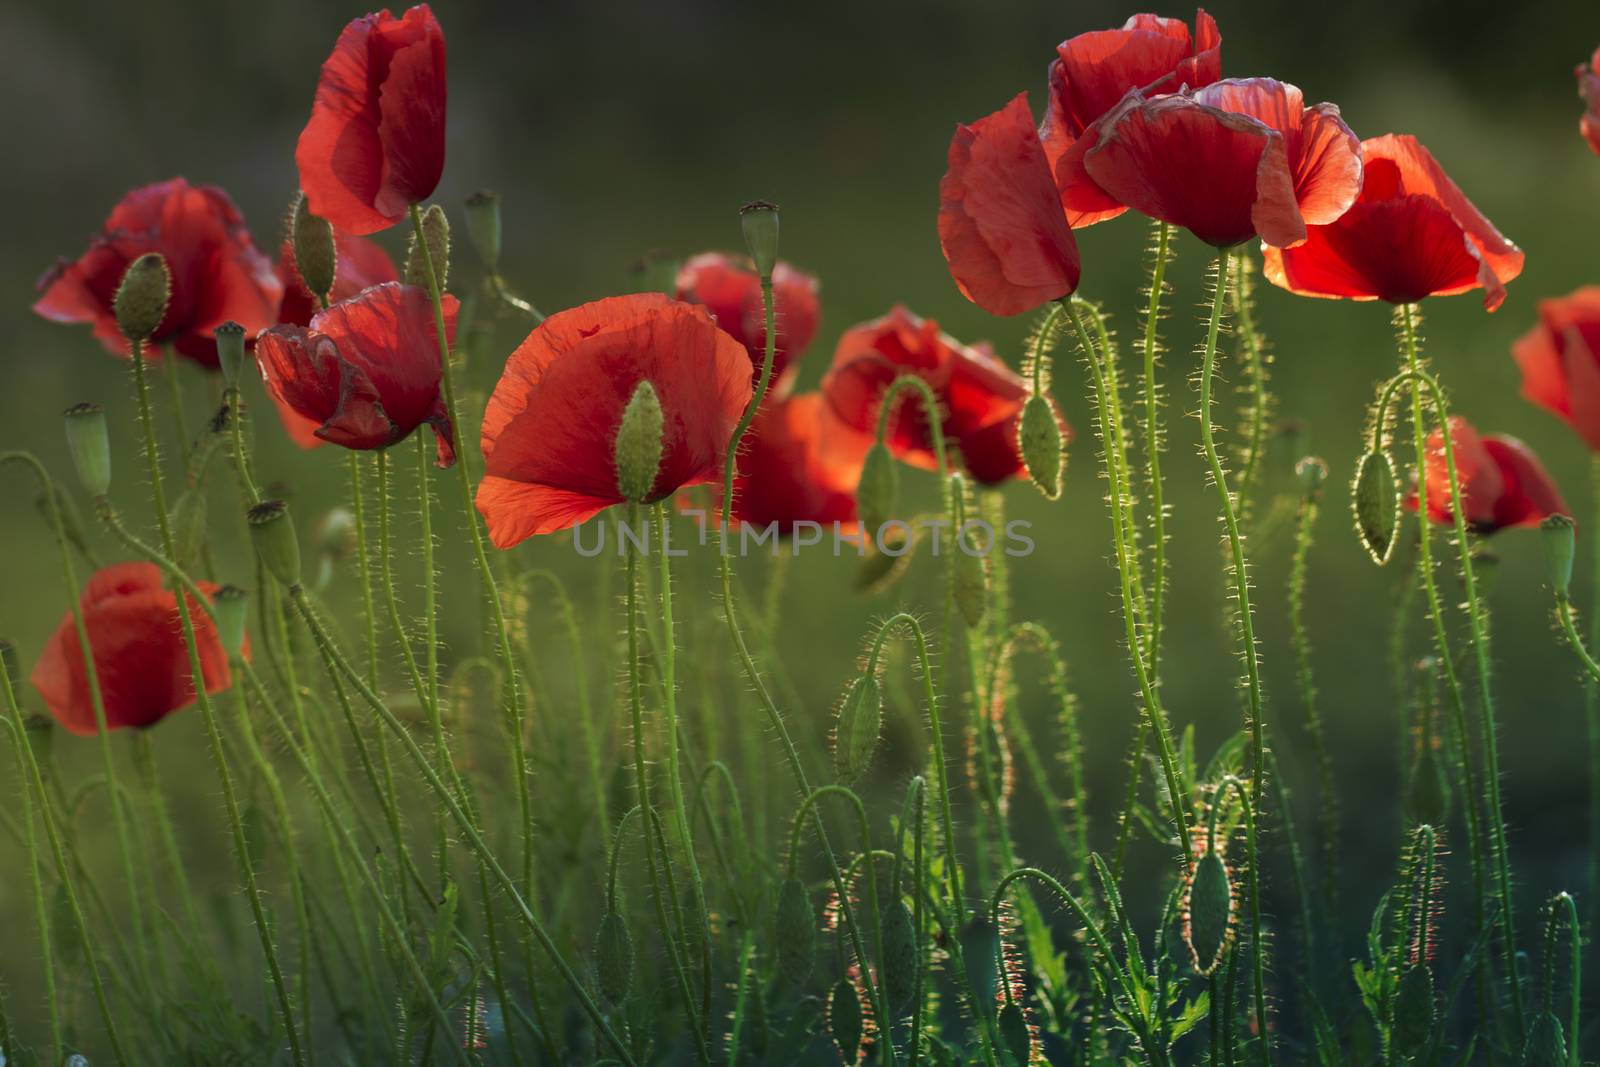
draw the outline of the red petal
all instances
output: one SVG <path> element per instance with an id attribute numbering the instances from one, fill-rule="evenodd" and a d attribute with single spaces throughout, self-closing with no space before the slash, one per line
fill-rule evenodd
<path id="1" fill-rule="evenodd" d="M 330 298 L 333 303 L 358 296 L 361 291 L 384 282 L 399 280 L 399 273 L 387 252 L 376 241 L 335 230 L 336 262 L 335 278 Z M 305 286 L 299 275 L 293 252 L 292 240 L 284 239 L 277 266 L 277 274 L 284 287 L 284 294 L 278 315 L 278 323 L 308 325 L 312 317 L 320 308 L 317 299 Z"/>
<path id="2" fill-rule="evenodd" d="M 399 45 L 389 58 L 388 69 L 378 94 L 379 132 L 389 170 L 375 206 L 383 214 L 404 213 L 409 205 L 422 203 L 432 195 L 442 174 L 445 156 L 446 54 L 442 32 L 427 5 L 410 8 L 398 25 L 380 26 L 379 37 Z"/>
<path id="3" fill-rule="evenodd" d="M 692 256 L 680 269 L 675 282 L 678 299 L 706 306 L 719 326 L 747 348 L 756 379 L 766 354 L 765 310 L 758 276 L 747 259 L 714 252 Z M 770 389 L 780 393 L 791 377 L 789 370 L 814 338 L 820 315 L 817 278 L 780 260 L 772 272 L 777 333 Z"/>
<path id="4" fill-rule="evenodd" d="M 1552 479 L 1532 451 L 1521 440 L 1505 435 L 1489 435 L 1483 438 L 1483 446 L 1498 468 L 1504 488 L 1496 504 L 1493 520 L 1494 527 L 1535 526 L 1549 515 L 1570 513 Z"/>
<path id="5" fill-rule="evenodd" d="M 783 533 L 791 532 L 797 523 L 808 522 L 854 528 L 856 516 L 854 493 L 870 438 L 840 423 L 818 392 L 800 394 L 764 404 L 747 433 L 738 464 L 732 512 L 735 520 L 761 527 L 775 522 Z"/>
<path id="6" fill-rule="evenodd" d="M 1600 48 L 1597 49 L 1588 67 L 1579 64 L 1576 71 L 1580 98 L 1585 102 L 1586 111 L 1580 122 L 1580 131 L 1592 150 L 1600 156 Z"/>

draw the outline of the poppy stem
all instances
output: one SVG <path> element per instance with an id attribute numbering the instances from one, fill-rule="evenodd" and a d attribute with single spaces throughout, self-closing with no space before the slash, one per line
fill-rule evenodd
<path id="1" fill-rule="evenodd" d="M 1321 486 L 1313 486 L 1304 492 L 1296 516 L 1294 544 L 1288 586 L 1288 611 L 1297 685 L 1307 730 L 1311 740 L 1317 766 L 1319 825 L 1322 861 L 1325 868 L 1323 891 L 1325 903 L 1331 908 L 1335 905 L 1339 854 L 1339 798 L 1335 788 L 1331 756 L 1327 744 L 1325 727 L 1318 708 L 1311 641 L 1305 618 L 1305 606 L 1309 554 L 1313 546 L 1315 525 L 1320 514 Z"/>
<path id="2" fill-rule="evenodd" d="M 1247 521 L 1250 514 L 1253 490 L 1259 477 L 1267 440 L 1267 429 L 1272 410 L 1272 398 L 1269 388 L 1268 356 L 1254 322 L 1253 263 L 1242 248 L 1236 254 L 1236 271 L 1232 288 L 1234 319 L 1240 334 L 1240 356 L 1247 383 L 1242 389 L 1248 392 L 1249 401 L 1246 412 L 1244 440 L 1239 447 L 1239 469 L 1236 479 L 1236 495 L 1241 516 Z"/>
<path id="3" fill-rule="evenodd" d="M 1165 272 L 1171 253 L 1172 224 L 1157 220 L 1154 224 L 1149 275 L 1150 279 L 1142 345 L 1144 361 L 1143 396 L 1145 440 L 1144 447 L 1151 527 L 1151 580 L 1148 606 L 1145 614 L 1148 669 L 1152 677 L 1159 679 L 1164 595 L 1166 583 L 1166 508 L 1160 456 L 1165 447 L 1166 430 L 1162 412 L 1161 388 L 1157 372 L 1162 346 L 1157 329 L 1162 315 L 1161 300 L 1166 291 Z M 1121 868 L 1120 849 L 1116 870 Z"/>
<path id="4" fill-rule="evenodd" d="M 1600 680 L 1592 679 L 1585 689 L 1585 706 L 1589 753 L 1589 851 L 1587 872 L 1589 924 L 1590 931 L 1600 930 Z M 1590 540 L 1594 546 L 1593 569 L 1591 575 L 1591 603 L 1590 642 L 1600 643 L 1600 536 L 1591 535 Z M 1591 493 L 1596 511 L 1593 531 L 1600 531 L 1600 452 L 1591 458 Z"/>
<path id="5" fill-rule="evenodd" d="M 426 686 L 423 696 L 423 707 L 428 718 L 436 760 L 443 778 L 452 779 L 453 773 L 450 751 L 443 724 L 439 685 L 437 582 L 430 485 L 429 443 L 425 434 L 415 434 L 418 469 L 418 499 L 422 561 Z M 449 837 L 447 823 L 442 812 L 438 814 L 438 874 L 441 890 L 449 882 Z"/>

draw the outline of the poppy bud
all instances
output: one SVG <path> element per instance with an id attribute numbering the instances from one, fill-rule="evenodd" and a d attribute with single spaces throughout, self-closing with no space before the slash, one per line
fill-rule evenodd
<path id="1" fill-rule="evenodd" d="M 608 909 L 602 920 L 596 935 L 595 950 L 597 975 L 601 992 L 615 1006 L 626 1000 L 631 984 L 634 954 L 630 934 L 625 921 L 616 911 Z"/>
<path id="2" fill-rule="evenodd" d="M 245 356 L 245 328 L 236 322 L 228 321 L 218 326 L 214 332 L 219 363 L 225 387 L 231 390 L 237 390 L 239 375 Z"/>
<path id="3" fill-rule="evenodd" d="M 450 243 L 450 230 L 448 221 L 442 208 L 435 204 L 429 206 L 422 214 L 421 232 L 427 243 L 428 260 L 424 260 L 418 249 L 416 232 L 413 231 L 408 249 L 405 267 L 405 283 L 433 292 L 427 268 L 430 261 L 437 284 L 437 291 L 442 293 L 446 287 L 449 269 Z"/>
<path id="4" fill-rule="evenodd" d="M 999 990 L 999 964 L 1000 932 L 996 925 L 981 915 L 975 915 L 958 933 L 966 976 L 977 1008 L 985 1012 L 992 1011 L 994 1002 Z"/>
<path id="5" fill-rule="evenodd" d="M 1522 1062 L 1527 1067 L 1565 1067 L 1568 1062 L 1567 1048 L 1560 1020 L 1551 1012 L 1543 1011 L 1534 1019 L 1525 1043 Z"/>
<path id="6" fill-rule="evenodd" d="M 909 1006 L 915 990 L 915 981 L 920 965 L 918 935 L 913 914 L 903 900 L 894 899 L 884 908 L 881 921 L 883 936 L 883 957 L 881 964 L 885 995 L 889 1008 L 898 1013 L 903 1013 Z"/>
<path id="7" fill-rule="evenodd" d="M 999 1014 L 999 1029 L 1003 1045 L 1017 1067 L 1027 1067 L 1031 1061 L 1032 1049 L 1032 1036 L 1027 1023 L 1025 1013 L 1019 1004 L 1013 1001 L 1006 1004 Z"/>
<path id="8" fill-rule="evenodd" d="M 777 261 L 779 245 L 779 206 L 766 201 L 756 200 L 747 204 L 740 209 L 742 231 L 747 250 L 761 279 L 770 279 Z"/>
<path id="9" fill-rule="evenodd" d="M 122 278 L 114 297 L 113 306 L 115 320 L 122 335 L 131 342 L 144 342 L 153 336 L 165 318 L 170 297 L 170 273 L 164 257 L 159 253 L 152 252 L 140 256 L 129 265 Z"/>
<path id="10" fill-rule="evenodd" d="M 648 498 L 658 475 L 663 451 L 664 417 L 657 392 L 649 380 L 643 380 L 636 387 L 624 412 L 614 446 L 618 491 L 623 498 L 631 502 L 642 502 Z"/>
<path id="11" fill-rule="evenodd" d="M 854 680 L 840 703 L 834 738 L 834 762 L 836 775 L 840 782 L 848 784 L 861 776 L 869 764 L 880 735 L 882 716 L 882 702 L 880 689 L 875 673 L 868 671 Z"/>
<path id="12" fill-rule="evenodd" d="M 856 987 L 847 978 L 840 978 L 830 993 L 828 1008 L 828 1020 L 830 1033 L 845 1064 L 854 1065 L 858 1060 L 864 1024 L 863 1010 Z"/>
<path id="13" fill-rule="evenodd" d="M 975 628 L 981 624 L 987 607 L 989 579 L 985 556 L 979 552 L 965 526 L 957 532 L 954 550 L 954 597 L 958 608 L 967 626 Z"/>
<path id="14" fill-rule="evenodd" d="M 892 518 L 897 505 L 899 482 L 899 471 L 886 446 L 881 442 L 876 442 L 868 450 L 861 470 L 856 494 L 858 515 L 865 535 L 875 539 L 880 529 Z"/>
<path id="15" fill-rule="evenodd" d="M 779 970 L 793 987 L 799 987 L 809 975 L 814 962 L 816 938 L 816 921 L 805 886 L 798 878 L 788 878 L 780 888 L 775 915 L 775 943 Z"/>
<path id="16" fill-rule="evenodd" d="M 1558 513 L 1541 520 L 1540 527 L 1544 544 L 1547 575 L 1552 588 L 1558 596 L 1565 597 L 1570 586 L 1575 554 L 1575 521 L 1569 516 Z"/>
<path id="17" fill-rule="evenodd" d="M 291 239 L 296 269 L 306 287 L 321 304 L 328 304 L 337 273 L 337 254 L 333 229 L 330 222 L 311 213 L 305 198 L 302 194 L 296 200 L 292 210 L 291 225 Z"/>
<path id="18" fill-rule="evenodd" d="M 212 616 L 222 646 L 232 659 L 241 656 L 244 643 L 249 602 L 247 592 L 241 588 L 230 584 L 220 587 L 212 597 Z"/>
<path id="19" fill-rule="evenodd" d="M 271 499 L 262 501 L 249 509 L 247 516 L 252 541 L 259 559 L 269 572 L 286 587 L 293 589 L 300 585 L 300 550 L 287 504 L 281 500 Z"/>
<path id="20" fill-rule="evenodd" d="M 1397 1059 L 1403 1062 L 1426 1047 L 1431 1037 L 1435 1022 L 1435 991 L 1432 973 L 1424 962 L 1412 965 L 1402 974 L 1396 995 L 1391 1036 L 1391 1048 Z"/>
<path id="21" fill-rule="evenodd" d="M 174 539 L 174 552 L 177 562 L 182 565 L 189 565 L 198 559 L 201 547 L 205 539 L 207 518 L 207 507 L 204 492 L 195 488 L 186 488 L 172 506 L 169 517 Z"/>
<path id="22" fill-rule="evenodd" d="M 64 412 L 67 439 L 74 466 L 81 485 L 95 498 L 106 496 L 111 480 L 111 457 L 105 410 L 99 404 L 84 402 L 75 405 Z"/>
<path id="23" fill-rule="evenodd" d="M 770 1044 L 770 1029 L 764 982 L 759 975 L 752 973 L 746 985 L 746 997 L 743 1023 L 746 1028 L 746 1043 L 757 1062 L 766 1062 Z"/>
<path id="24" fill-rule="evenodd" d="M 501 252 L 502 225 L 498 195 L 492 191 L 484 190 L 470 195 L 465 201 L 466 215 L 469 239 L 485 266 L 492 272 L 497 271 Z"/>
<path id="25" fill-rule="evenodd" d="M 1319 457 L 1307 456 L 1299 460 L 1295 466 L 1295 475 L 1303 493 L 1308 497 L 1320 496 L 1321 488 L 1325 482 L 1328 474 L 1327 463 Z"/>
<path id="26" fill-rule="evenodd" d="M 1054 412 L 1045 397 L 1034 395 L 1024 404 L 1018 426 L 1018 440 L 1019 450 L 1029 477 L 1047 499 L 1054 500 L 1060 496 L 1064 451 L 1064 438 Z"/>
<path id="27" fill-rule="evenodd" d="M 1229 935 L 1233 906 L 1232 888 L 1227 867 L 1221 856 L 1213 850 L 1206 853 L 1195 866 L 1189 887 L 1188 918 L 1185 935 L 1197 969 L 1204 975 L 1210 975 L 1221 962 Z"/>
<path id="28" fill-rule="evenodd" d="M 1387 562 L 1392 554 L 1400 519 L 1401 497 L 1392 459 L 1387 452 L 1373 451 L 1363 456 L 1358 467 L 1353 489 L 1352 503 L 1359 537 L 1374 562 L 1381 566 Z"/>
<path id="29" fill-rule="evenodd" d="M 341 562 L 350 556 L 358 547 L 358 532 L 353 512 L 346 507 L 337 506 L 325 513 L 313 526 L 313 538 L 318 554 L 335 563 Z"/>

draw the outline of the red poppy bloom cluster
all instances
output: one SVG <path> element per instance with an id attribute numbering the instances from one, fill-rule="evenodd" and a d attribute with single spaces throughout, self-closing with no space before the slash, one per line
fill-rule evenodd
<path id="1" fill-rule="evenodd" d="M 1556 486 L 1533 452 L 1521 440 L 1505 435 L 1480 435 L 1470 422 L 1457 415 L 1449 418 L 1451 446 L 1467 524 L 1477 532 L 1487 534 L 1509 527 L 1535 526 L 1549 515 L 1568 512 Z M 1443 435 L 1437 428 L 1428 436 L 1426 462 L 1428 516 L 1435 523 L 1450 524 L 1455 520 Z M 1413 510 L 1419 507 L 1415 492 L 1407 502 Z"/>
<path id="2" fill-rule="evenodd" d="M 1585 105 L 1585 113 L 1580 121 L 1580 131 L 1594 152 L 1600 156 L 1600 46 L 1596 50 L 1588 65 L 1579 64 L 1576 71 L 1579 94 Z"/>
<path id="3" fill-rule="evenodd" d="M 160 568 L 144 561 L 104 567 L 90 579 L 82 594 L 80 604 L 109 729 L 150 726 L 194 701 L 196 692 L 174 592 L 163 586 Z M 61 726 L 75 735 L 94 735 L 97 727 L 88 674 L 72 612 L 68 612 L 52 635 L 32 672 L 31 681 Z M 209 616 L 191 601 L 190 605 L 206 692 L 215 693 L 231 685 L 228 655 Z M 219 587 L 202 581 L 198 587 L 209 598 Z"/>

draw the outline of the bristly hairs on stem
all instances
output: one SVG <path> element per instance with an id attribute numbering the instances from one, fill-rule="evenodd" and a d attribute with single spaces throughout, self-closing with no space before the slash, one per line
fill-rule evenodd
<path id="1" fill-rule="evenodd" d="M 1269 344 L 1257 330 L 1254 319 L 1254 261 L 1242 251 L 1237 256 L 1232 288 L 1234 317 L 1239 338 L 1236 357 L 1241 369 L 1241 379 L 1236 389 L 1243 398 L 1242 405 L 1245 412 L 1245 430 L 1235 446 L 1236 490 L 1240 503 L 1241 521 L 1248 524 L 1253 501 L 1252 492 L 1258 481 L 1277 403 L 1270 390 L 1270 369 L 1273 359 Z"/>

